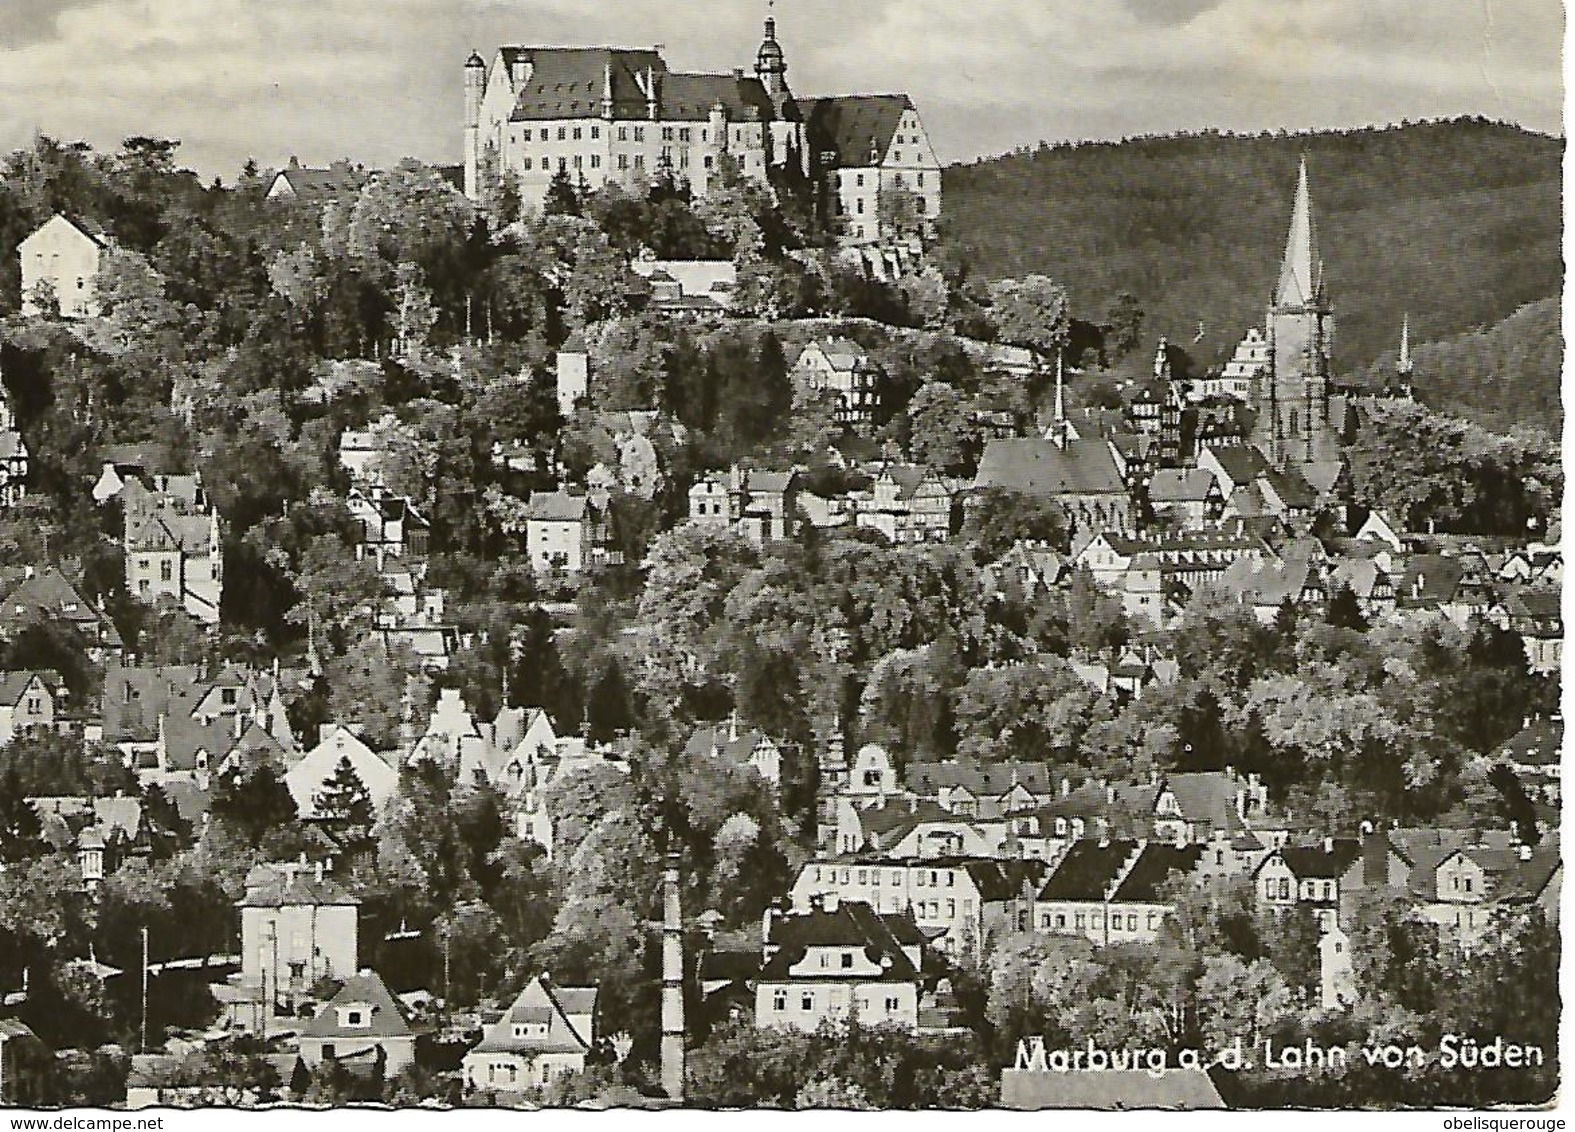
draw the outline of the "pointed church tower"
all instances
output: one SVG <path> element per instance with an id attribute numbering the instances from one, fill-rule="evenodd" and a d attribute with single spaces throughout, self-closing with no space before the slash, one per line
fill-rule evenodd
<path id="1" fill-rule="evenodd" d="M 1313 209 L 1306 157 L 1300 164 L 1284 255 L 1268 315 L 1267 336 L 1272 344 L 1270 373 L 1260 393 L 1254 441 L 1274 464 L 1307 466 L 1338 461 L 1338 442 L 1331 426 L 1329 368 L 1329 352 L 1333 330 L 1333 312 L 1328 298 Z"/>

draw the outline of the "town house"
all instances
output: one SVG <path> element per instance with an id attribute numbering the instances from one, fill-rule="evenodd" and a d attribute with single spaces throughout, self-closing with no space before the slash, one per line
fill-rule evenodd
<path id="1" fill-rule="evenodd" d="M 597 994 L 596 987 L 558 987 L 545 974 L 531 981 L 497 1021 L 484 1029 L 481 1041 L 463 1058 L 463 1075 L 469 1087 L 511 1093 L 544 1086 L 557 1076 L 583 1071 L 587 1054 L 593 1050 Z"/>

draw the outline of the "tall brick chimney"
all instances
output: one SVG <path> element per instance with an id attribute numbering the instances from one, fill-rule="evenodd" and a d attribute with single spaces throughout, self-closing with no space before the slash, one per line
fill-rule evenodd
<path id="1" fill-rule="evenodd" d="M 685 1067 L 685 1026 L 683 992 L 683 951 L 681 901 L 679 885 L 679 856 L 669 852 L 666 861 L 663 888 L 664 921 L 663 928 L 660 1062 L 662 1087 L 670 1100 L 682 1101 L 684 1093 Z"/>

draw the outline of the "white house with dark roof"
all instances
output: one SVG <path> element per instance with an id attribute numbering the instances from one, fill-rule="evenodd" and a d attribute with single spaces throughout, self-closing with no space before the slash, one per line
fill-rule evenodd
<path id="1" fill-rule="evenodd" d="M 17 251 L 21 275 L 22 314 L 32 316 L 48 313 L 39 303 L 46 295 L 51 297 L 60 315 L 73 318 L 91 317 L 99 312 L 96 286 L 104 255 L 113 245 L 101 227 L 83 217 L 72 218 L 58 212 L 19 243 Z"/>
<path id="2" fill-rule="evenodd" d="M 287 1005 L 306 995 L 317 981 L 326 976 L 345 978 L 358 969 L 358 900 L 326 875 L 321 867 L 286 863 L 256 865 L 245 878 L 245 893 L 237 903 L 240 913 L 241 939 L 241 967 L 239 984 L 250 1000 L 262 1006 L 261 1017 L 268 1017 L 268 1004 Z M 241 1024 L 263 1025 L 260 1019 L 241 1013 L 234 1019 Z"/>
<path id="3" fill-rule="evenodd" d="M 387 758 L 371 750 L 361 738 L 347 727 L 339 724 L 324 724 L 321 729 L 318 744 L 293 764 L 285 774 L 284 780 L 303 818 L 316 814 L 316 797 L 334 777 L 341 761 L 346 760 L 365 787 L 375 811 L 380 815 L 398 788 L 398 769 Z"/>
<path id="4" fill-rule="evenodd" d="M 928 232 L 942 213 L 942 169 L 916 106 L 905 93 L 818 98 L 801 103 L 824 213 L 844 242 L 855 245 L 888 242 L 909 232 Z"/>
<path id="5" fill-rule="evenodd" d="M 277 202 L 297 202 L 314 205 L 321 205 L 329 202 L 354 199 L 371 178 L 365 168 L 345 160 L 334 161 L 324 168 L 313 168 L 302 166 L 297 158 L 292 156 L 287 167 L 276 174 L 266 194 L 266 200 Z"/>
<path id="6" fill-rule="evenodd" d="M 512 1094 L 547 1085 L 556 1077 L 584 1070 L 586 1056 L 594 1049 L 597 987 L 558 987 L 544 974 L 530 982 L 498 1020 L 483 1030 L 482 1040 L 463 1057 L 464 1080 L 471 1087 Z"/>
<path id="7" fill-rule="evenodd" d="M 878 372 L 865 349 L 851 339 L 839 335 L 813 341 L 804 347 L 793 366 L 794 379 L 810 392 L 829 390 L 838 397 L 837 422 L 859 432 L 868 431 L 879 403 L 877 384 Z"/>
<path id="8" fill-rule="evenodd" d="M 378 973 L 364 968 L 348 978 L 341 988 L 302 1029 L 299 1039 L 299 1057 L 310 1069 L 329 1061 L 366 1070 L 378 1065 L 385 1079 L 392 1078 L 415 1061 L 415 1037 L 400 1006 Z"/>
<path id="9" fill-rule="evenodd" d="M 591 494 L 559 490 L 534 493 L 528 502 L 526 516 L 526 537 L 527 553 L 533 567 L 543 571 L 555 569 L 577 574 L 589 566 L 613 562 L 613 555 L 607 548 L 611 538 L 608 517 L 608 498 L 605 492 Z"/>
<path id="10" fill-rule="evenodd" d="M 925 938 L 906 913 L 882 913 L 863 902 L 842 902 L 834 894 L 812 899 L 809 910 L 790 914 L 768 909 L 762 922 L 762 966 L 755 983 L 755 1026 L 760 1029 L 779 1028 L 813 1032 L 825 1021 L 845 1021 L 854 1011 L 865 1024 L 917 1029 L 921 970 Z"/>

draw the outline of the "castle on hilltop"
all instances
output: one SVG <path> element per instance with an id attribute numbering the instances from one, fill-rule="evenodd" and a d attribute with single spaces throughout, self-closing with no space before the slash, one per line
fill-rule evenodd
<path id="1" fill-rule="evenodd" d="M 593 188 L 615 182 L 638 188 L 665 174 L 688 183 L 696 197 L 705 196 L 730 169 L 782 192 L 803 193 L 848 244 L 878 244 L 929 231 L 941 212 L 941 169 L 916 108 L 905 93 L 797 99 L 788 86 L 786 55 L 776 36 L 776 19 L 768 18 L 752 72 L 687 73 L 670 70 L 658 49 L 503 46 L 489 64 L 477 53 L 465 63 L 464 188 L 470 199 L 483 199 L 511 174 L 528 205 L 539 205 L 559 173 Z"/>

